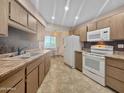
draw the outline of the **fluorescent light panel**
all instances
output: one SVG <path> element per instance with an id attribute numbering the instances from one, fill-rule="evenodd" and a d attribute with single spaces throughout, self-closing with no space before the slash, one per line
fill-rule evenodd
<path id="1" fill-rule="evenodd" d="M 54 16 L 50 17 L 53 19 L 51 20 L 55 20 L 55 17 Z"/>
<path id="2" fill-rule="evenodd" d="M 69 7 L 67 6 L 65 6 L 65 11 L 68 11 L 69 9 Z"/>

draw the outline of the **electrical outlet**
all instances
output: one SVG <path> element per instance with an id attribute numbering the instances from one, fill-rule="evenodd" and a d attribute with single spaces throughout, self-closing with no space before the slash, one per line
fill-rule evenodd
<path id="1" fill-rule="evenodd" d="M 124 48 L 124 44 L 118 44 L 118 48 Z"/>

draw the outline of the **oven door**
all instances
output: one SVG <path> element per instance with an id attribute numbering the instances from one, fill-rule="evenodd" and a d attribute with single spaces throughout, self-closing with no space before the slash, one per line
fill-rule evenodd
<path id="1" fill-rule="evenodd" d="M 104 77 L 105 77 L 105 57 L 98 56 L 89 54 L 84 54 L 83 59 L 84 60 L 83 65 L 83 69 L 87 70 L 93 73 L 94 74 Z"/>

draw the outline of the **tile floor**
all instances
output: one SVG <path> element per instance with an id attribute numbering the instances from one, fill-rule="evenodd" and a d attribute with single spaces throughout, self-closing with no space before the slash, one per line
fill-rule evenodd
<path id="1" fill-rule="evenodd" d="M 69 67 L 64 64 L 63 59 L 62 57 L 55 57 L 57 58 L 52 58 L 51 62 L 51 64 L 52 62 L 51 67 L 49 72 L 45 78 L 37 93 L 116 93 L 112 91 L 111 90 L 100 85 L 92 80 L 88 78 L 80 72 L 74 69 L 69 68 Z"/>

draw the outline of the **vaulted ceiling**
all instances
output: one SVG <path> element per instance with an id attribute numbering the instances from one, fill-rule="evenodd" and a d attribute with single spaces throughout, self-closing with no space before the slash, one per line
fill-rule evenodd
<path id="1" fill-rule="evenodd" d="M 86 21 L 94 19 L 111 11 L 124 5 L 124 0 L 31 0 L 32 3 L 38 10 L 47 22 L 50 23 L 58 25 L 70 27 L 78 25 L 78 24 L 88 22 Z"/>

